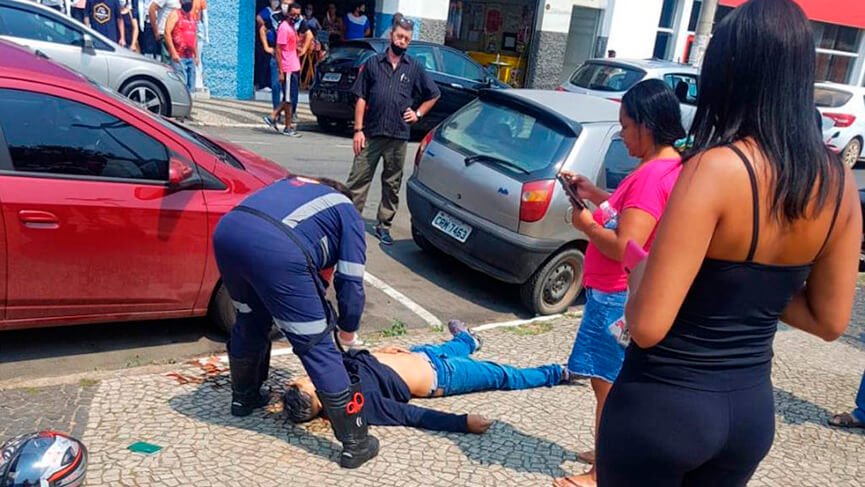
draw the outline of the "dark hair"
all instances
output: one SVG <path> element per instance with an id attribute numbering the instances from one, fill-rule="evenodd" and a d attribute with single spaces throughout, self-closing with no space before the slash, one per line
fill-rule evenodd
<path id="1" fill-rule="evenodd" d="M 297 385 L 290 385 L 283 394 L 284 410 L 289 420 L 295 423 L 302 423 L 310 421 L 314 418 L 312 407 L 313 403 L 310 395 L 303 391 Z"/>
<path id="2" fill-rule="evenodd" d="M 678 100 L 673 92 L 665 82 L 657 79 L 649 79 L 636 84 L 626 92 L 622 99 L 622 105 L 627 115 L 637 123 L 645 126 L 651 131 L 654 143 L 658 145 L 672 145 L 678 140 L 684 138 L 686 134 L 681 121 L 681 112 Z"/>
<path id="3" fill-rule="evenodd" d="M 365 1 L 354 1 L 356 2 L 352 3 L 352 12 L 356 11 L 357 10 L 363 6 L 365 6 Z"/>
<path id="4" fill-rule="evenodd" d="M 290 4 L 289 10 L 302 10 L 303 8 L 301 4 L 297 2 L 293 2 L 295 3 Z"/>
<path id="5" fill-rule="evenodd" d="M 394 19 L 393 24 L 393 28 L 398 27 L 404 29 L 408 31 L 414 31 L 415 23 L 412 19 L 403 16 L 402 18 L 398 19 Z"/>
<path id="6" fill-rule="evenodd" d="M 815 54 L 811 27 L 802 10 L 791 0 L 750 0 L 726 16 L 717 26 L 705 54 L 701 73 L 696 114 L 690 132 L 694 138 L 693 149 L 687 156 L 749 137 L 753 138 L 769 164 L 772 190 L 771 211 L 781 221 L 789 222 L 805 216 L 813 188 L 817 188 L 817 212 L 826 204 L 831 178 L 841 176 L 840 161 L 830 156 L 823 143 L 821 134 L 814 122 L 814 100 Z"/>
<path id="7" fill-rule="evenodd" d="M 320 177 L 313 178 L 317 180 L 322 184 L 328 186 L 352 200 L 352 194 L 348 187 L 344 184 L 333 179 Z"/>

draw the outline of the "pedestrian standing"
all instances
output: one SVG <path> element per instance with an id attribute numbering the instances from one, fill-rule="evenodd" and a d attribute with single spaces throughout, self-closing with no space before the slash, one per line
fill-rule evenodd
<path id="1" fill-rule="evenodd" d="M 441 93 L 424 68 L 423 64 L 406 54 L 414 28 L 414 22 L 404 18 L 392 31 L 390 47 L 383 53 L 373 56 L 365 62 L 362 72 L 353 89 L 356 97 L 354 135 L 353 147 L 355 156 L 347 183 L 355 206 L 362 214 L 370 184 L 380 159 L 384 160 L 382 175 L 382 198 L 379 206 L 375 234 L 385 246 L 393 243 L 390 228 L 398 207 L 407 144 L 411 126 L 429 112 L 438 100 Z M 423 101 L 417 109 L 413 108 L 412 103 L 416 95 Z"/>
<path id="2" fill-rule="evenodd" d="M 630 155 L 640 159 L 638 167 L 610 194 L 593 185 L 586 177 L 565 172 L 579 195 L 598 207 L 594 213 L 585 209 L 573 211 L 573 225 L 590 239 L 585 258 L 584 283 L 586 290 L 586 305 L 581 324 L 566 367 L 572 375 L 589 377 L 597 404 L 595 416 L 595 435 L 604 409 L 607 396 L 622 367 L 627 340 L 614 325 L 622 319 L 627 295 L 627 276 L 621 265 L 628 241 L 634 241 L 647 252 L 651 247 L 657 223 L 661 218 L 671 191 L 682 169 L 680 153 L 674 148 L 674 142 L 686 136 L 681 121 L 680 106 L 672 90 L 662 80 L 646 80 L 633 87 L 623 96 L 620 109 L 621 137 Z M 557 480 L 556 485 L 564 487 L 596 485 L 596 472 L 594 466 L 587 473 Z M 594 463 L 594 451 L 580 453 L 581 460 Z"/>
<path id="3" fill-rule="evenodd" d="M 121 9 L 119 0 L 87 0 L 86 11 L 85 24 L 111 40 L 121 45 L 125 45 L 125 32 L 123 22 L 119 19 Z"/>
<path id="4" fill-rule="evenodd" d="M 308 3 L 305 8 L 304 15 L 304 19 L 312 32 L 313 36 L 317 38 L 318 34 L 322 30 L 322 26 L 318 19 L 315 16 L 314 7 L 312 3 Z"/>
<path id="5" fill-rule="evenodd" d="M 299 121 L 297 111 L 299 100 L 300 75 L 303 66 L 302 61 L 307 55 L 311 55 L 314 41 L 314 35 L 307 22 L 303 17 L 301 13 L 301 5 L 298 3 L 293 3 L 289 12 L 289 20 L 292 24 L 295 30 L 297 37 L 298 46 L 297 51 L 299 61 L 301 68 L 292 74 L 289 86 L 290 90 L 290 99 L 292 106 L 292 124 L 296 125 Z"/>
<path id="6" fill-rule="evenodd" d="M 371 33 L 371 26 L 368 18 L 365 14 L 366 8 L 365 1 L 357 0 L 353 4 L 352 11 L 346 14 L 344 22 L 344 39 L 347 40 L 361 39 L 370 37 Z"/>
<path id="7" fill-rule="evenodd" d="M 205 87 L 204 82 L 205 78 L 204 73 L 205 67 L 204 46 L 209 43 L 209 20 L 207 0 L 194 0 L 193 5 L 193 19 L 196 21 L 198 42 L 196 47 L 198 58 L 196 69 L 195 84 L 195 91 L 203 91 Z"/>
<path id="8" fill-rule="evenodd" d="M 138 43 L 139 39 L 138 16 L 138 0 L 120 0 L 120 4 L 121 8 L 120 13 L 124 28 L 126 44 L 123 46 L 135 52 L 140 52 Z"/>
<path id="9" fill-rule="evenodd" d="M 171 58 L 173 67 L 184 77 L 189 91 L 194 92 L 195 87 L 196 67 L 199 63 L 199 58 L 197 50 L 197 23 L 192 15 L 193 5 L 193 0 L 181 0 L 181 8 L 170 13 L 166 26 L 166 42 Z"/>
<path id="10" fill-rule="evenodd" d="M 322 25 L 328 36 L 327 44 L 329 44 L 339 40 L 343 34 L 343 24 L 341 19 L 338 14 L 336 5 L 330 2 Z"/>
<path id="11" fill-rule="evenodd" d="M 279 69 L 276 57 L 276 38 L 277 30 L 283 18 L 280 0 L 270 0 L 270 4 L 262 9 L 256 16 L 260 46 L 267 57 L 268 64 L 259 63 L 262 71 L 255 76 L 262 76 L 262 80 L 266 74 L 271 89 L 272 103 L 272 109 L 275 110 L 279 107 L 283 96 L 282 91 L 282 84 L 279 80 Z"/>
<path id="12" fill-rule="evenodd" d="M 169 15 L 176 10 L 180 9 L 180 0 L 152 0 L 148 13 L 151 25 L 156 26 L 153 30 L 153 38 L 155 42 L 154 51 L 154 55 L 166 63 L 170 62 L 171 58 L 165 40 L 165 31 Z"/>
<path id="13" fill-rule="evenodd" d="M 139 0 L 139 6 L 138 24 L 140 32 L 139 39 L 139 46 L 141 54 L 154 58 L 158 57 L 159 51 L 158 45 L 155 38 L 154 24 L 151 25 L 149 11 L 154 0 Z"/>
<path id="14" fill-rule="evenodd" d="M 344 186 L 334 181 L 293 176 L 279 181 L 249 196 L 220 220 L 213 237 L 214 254 L 222 279 L 238 314 L 227 346 L 232 388 L 231 415 L 246 416 L 269 402 L 270 393 L 262 387 L 268 377 L 271 343 L 268 335 L 274 323 L 289 342 L 315 387 L 335 435 L 343 446 L 339 462 L 343 468 L 355 468 L 377 455 L 379 441 L 369 434 L 361 385 L 358 379 L 349 377 L 331 334 L 335 326 L 341 335 L 353 336 L 358 329 L 365 304 L 363 281 L 366 247 L 363 221 L 351 204 Z M 320 271 L 335 268 L 334 282 L 339 312 L 337 317 L 327 301 Z"/>
<path id="15" fill-rule="evenodd" d="M 85 23 L 86 12 L 86 8 L 87 0 L 72 0 L 70 3 L 70 13 L 73 18 L 81 23 Z"/>
<path id="16" fill-rule="evenodd" d="M 853 174 L 824 144 L 813 117 L 815 56 L 811 23 L 793 0 L 750 0 L 725 16 L 715 29 L 702 64 L 696 115 L 691 128 L 694 142 L 662 219 L 651 254 L 630 274 L 626 318 L 632 342 L 627 350 L 622 370 L 611 390 L 602 415 L 597 444 L 598 483 L 603 486 L 745 486 L 773 444 L 775 413 L 771 375 L 774 338 L 780 321 L 830 342 L 840 337 L 849 323 L 854 302 L 863 221 Z"/>
<path id="17" fill-rule="evenodd" d="M 299 4 L 291 4 L 289 0 L 284 0 L 282 4 L 282 13 L 287 17 L 280 23 L 276 37 L 276 58 L 282 95 L 282 101 L 270 116 L 264 117 L 264 122 L 273 129 L 278 131 L 277 121 L 281 112 L 285 115 L 283 135 L 295 137 L 301 137 L 292 123 L 292 105 L 289 93 L 297 88 L 293 87 L 294 74 L 300 71 L 299 48 L 298 32 L 294 26 L 297 19 L 300 15 L 301 8 Z M 300 26 L 305 28 L 305 22 Z M 303 34 L 307 33 L 308 29 Z"/>
<path id="18" fill-rule="evenodd" d="M 394 26 L 401 22 L 405 17 L 401 12 L 397 12 L 393 14 L 391 25 L 382 33 L 381 38 L 386 39 L 390 39 Z"/>
<path id="19" fill-rule="evenodd" d="M 834 415 L 828 422 L 832 426 L 843 428 L 865 428 L 865 372 L 863 375 L 855 401 L 855 409 L 848 413 L 842 413 Z"/>

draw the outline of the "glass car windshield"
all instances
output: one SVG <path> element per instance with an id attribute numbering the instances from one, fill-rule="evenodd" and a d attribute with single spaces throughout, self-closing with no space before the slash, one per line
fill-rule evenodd
<path id="1" fill-rule="evenodd" d="M 572 138 L 556 130 L 542 120 L 513 108 L 487 101 L 475 100 L 460 111 L 443 126 L 439 136 L 440 141 L 474 160 L 492 165 L 511 173 L 530 173 L 545 169 L 558 162 L 573 142 Z M 476 158 L 471 156 L 486 156 L 481 158 Z"/>
<path id="2" fill-rule="evenodd" d="M 628 90 L 646 75 L 643 71 L 622 66 L 596 63 L 586 63 L 573 74 L 570 80 L 574 85 L 584 88 L 592 90 L 616 92 Z"/>

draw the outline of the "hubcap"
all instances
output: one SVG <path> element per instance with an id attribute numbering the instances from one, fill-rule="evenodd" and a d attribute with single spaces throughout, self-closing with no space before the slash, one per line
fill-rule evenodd
<path id="1" fill-rule="evenodd" d="M 153 90 L 143 85 L 132 90 L 128 95 L 129 99 L 143 108 L 157 114 L 162 114 L 162 104 L 157 93 Z"/>
<path id="2" fill-rule="evenodd" d="M 567 262 L 563 262 L 552 271 L 546 280 L 543 292 L 543 299 L 546 304 L 554 305 L 560 302 L 571 287 L 575 280 L 575 274 L 573 265 Z"/>
<path id="3" fill-rule="evenodd" d="M 858 159 L 861 152 L 861 143 L 855 139 L 850 142 L 848 146 L 844 152 L 844 163 L 850 167 L 854 167 Z"/>

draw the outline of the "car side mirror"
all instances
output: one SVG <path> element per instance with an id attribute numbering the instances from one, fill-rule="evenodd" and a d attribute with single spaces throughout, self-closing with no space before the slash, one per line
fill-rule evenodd
<path id="1" fill-rule="evenodd" d="M 84 33 L 82 43 L 82 51 L 86 53 L 95 53 L 95 48 L 92 36 L 88 33 Z"/>
<path id="2" fill-rule="evenodd" d="M 195 173 L 195 170 L 191 163 L 177 158 L 171 157 L 169 164 L 168 187 L 174 191 L 186 189 L 193 187 L 197 184 L 198 180 Z"/>

